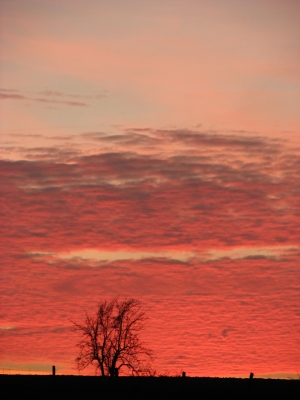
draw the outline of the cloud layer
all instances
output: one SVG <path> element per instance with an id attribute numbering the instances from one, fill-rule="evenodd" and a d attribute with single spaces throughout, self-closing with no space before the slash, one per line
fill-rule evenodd
<path id="1" fill-rule="evenodd" d="M 289 142 L 265 139 L 243 131 L 239 135 L 185 130 L 163 130 L 132 128 L 116 134 L 85 132 L 78 138 L 51 148 L 18 148 L 23 157 L 15 161 L 7 159 L 0 161 L 3 218 L 2 227 L 3 297 L 5 305 L 1 333 L 4 343 L 3 359 L 18 362 L 47 364 L 58 363 L 62 371 L 70 372 L 73 365 L 76 338 L 71 336 L 69 319 L 81 320 L 85 310 L 94 310 L 98 301 L 116 295 L 138 297 L 148 309 L 150 323 L 144 337 L 157 354 L 156 366 L 160 372 L 186 370 L 193 375 L 245 375 L 254 368 L 257 373 L 293 372 L 298 367 L 300 322 L 299 302 L 300 298 L 300 227 L 299 149 L 289 147 Z"/>

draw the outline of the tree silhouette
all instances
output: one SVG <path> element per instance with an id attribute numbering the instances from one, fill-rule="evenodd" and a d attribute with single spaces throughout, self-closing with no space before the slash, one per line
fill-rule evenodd
<path id="1" fill-rule="evenodd" d="M 79 349 L 79 354 L 75 361 L 78 370 L 81 371 L 89 365 L 94 365 L 102 376 L 118 376 L 120 369 L 125 370 L 133 375 L 152 375 L 151 364 L 153 354 L 152 351 L 146 348 L 139 338 L 139 334 L 145 327 L 144 323 L 147 318 L 140 302 L 135 299 L 126 299 L 120 302 L 118 298 L 114 298 L 110 302 L 104 301 L 99 303 L 97 311 L 95 315 L 91 316 L 87 313 L 83 324 L 79 324 L 72 321 L 74 330 L 78 331 L 82 334 L 82 338 L 77 345 Z"/>

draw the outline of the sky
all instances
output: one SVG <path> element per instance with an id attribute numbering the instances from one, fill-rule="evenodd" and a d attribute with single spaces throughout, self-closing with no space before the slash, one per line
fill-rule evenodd
<path id="1" fill-rule="evenodd" d="M 86 312 L 94 313 L 99 302 L 116 296 L 141 300 L 149 318 L 142 338 L 155 353 L 154 366 L 158 374 L 180 374 L 184 370 L 188 376 L 250 376 L 298 378 L 300 369 L 300 1 L 294 0 L 0 0 L 1 224 L 1 270 L 0 367 L 4 373 L 51 373 L 51 366 L 56 364 L 57 374 L 75 374 L 76 343 L 81 339 L 71 329 L 71 321 L 82 322 Z M 81 374 L 95 374 L 91 367 Z"/>

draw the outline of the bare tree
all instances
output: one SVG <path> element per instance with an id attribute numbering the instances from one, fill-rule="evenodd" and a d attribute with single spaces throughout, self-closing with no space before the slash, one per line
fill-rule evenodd
<path id="1" fill-rule="evenodd" d="M 126 299 L 120 302 L 118 298 L 115 298 L 109 302 L 103 301 L 98 305 L 98 309 L 95 315 L 91 316 L 86 313 L 84 324 L 79 324 L 72 321 L 74 330 L 81 332 L 82 338 L 77 345 L 80 351 L 76 361 L 77 370 L 81 371 L 89 365 L 94 365 L 102 376 L 117 376 L 121 369 L 133 375 L 151 375 L 151 363 L 153 354 L 151 350 L 147 349 L 141 341 L 138 334 L 144 329 L 144 323 L 147 318 L 140 302 L 135 299 Z"/>

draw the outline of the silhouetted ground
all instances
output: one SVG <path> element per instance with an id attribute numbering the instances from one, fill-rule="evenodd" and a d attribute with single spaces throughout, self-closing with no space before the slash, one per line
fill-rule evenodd
<path id="1" fill-rule="evenodd" d="M 159 377 L 155 378 L 131 377 L 120 377 L 116 379 L 98 377 L 64 376 L 10 375 L 0 375 L 0 396 L 2 400 L 27 399 L 33 400 L 38 399 L 64 400 L 68 399 L 75 400 L 96 399 L 145 400 L 152 399 L 156 400 L 195 399 L 203 400 L 208 399 L 267 399 L 300 400 L 300 380 L 247 379 L 225 378 L 179 378 Z"/>

